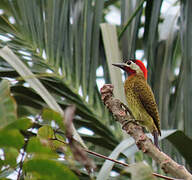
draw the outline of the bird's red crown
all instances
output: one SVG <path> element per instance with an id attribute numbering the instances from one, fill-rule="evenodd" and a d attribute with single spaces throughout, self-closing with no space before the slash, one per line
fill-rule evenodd
<path id="1" fill-rule="evenodd" d="M 143 72 L 145 79 L 147 79 L 147 71 L 148 73 L 147 69 L 144 64 L 141 60 L 131 60 L 138 65 Z"/>

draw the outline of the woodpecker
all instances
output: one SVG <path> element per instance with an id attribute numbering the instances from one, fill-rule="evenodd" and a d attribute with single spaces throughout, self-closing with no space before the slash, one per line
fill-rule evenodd
<path id="1" fill-rule="evenodd" d="M 147 82 L 147 70 L 145 66 L 142 61 L 138 60 L 134 59 L 136 60 L 131 59 L 131 60 L 126 61 L 126 63 L 119 63 L 111 64 L 122 69 L 128 74 L 128 78 L 125 81 L 124 85 L 124 89 L 128 106 L 136 122 L 147 129 L 153 136 L 154 138 L 154 143 L 157 148 L 159 148 L 158 145 L 158 138 L 159 134 L 161 137 L 160 123 L 160 119 L 157 106 L 154 95 L 150 87 Z"/>

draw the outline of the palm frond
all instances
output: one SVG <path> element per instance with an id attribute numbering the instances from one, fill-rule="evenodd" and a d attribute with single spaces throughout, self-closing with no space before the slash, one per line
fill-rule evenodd
<path id="1" fill-rule="evenodd" d="M 11 9 L 12 16 L 15 18 L 15 24 L 11 25 L 4 21 L 4 26 L 0 28 L 1 35 L 7 36 L 7 31 L 13 36 L 10 41 L 1 44 L 1 48 L 6 44 L 12 49 L 14 53 L 20 57 L 23 61 L 39 79 L 48 90 L 53 94 L 57 101 L 63 108 L 70 104 L 76 104 L 77 108 L 77 115 L 92 124 L 93 130 L 96 133 L 104 133 L 106 138 L 116 144 L 117 142 L 113 132 L 105 125 L 111 125 L 111 117 L 100 100 L 96 82 L 96 71 L 99 66 L 100 50 L 100 45 L 99 24 L 101 20 L 104 1 L 94 1 L 94 6 L 92 1 L 63 1 L 59 0 L 53 1 L 49 0 L 33 1 L 29 2 L 25 0 L 19 1 L 8 1 L 7 4 Z M 12 78 L 18 77 L 18 74 L 7 64 L 3 66 L 10 69 L 13 73 Z M 1 77 L 3 77 L 8 69 L 1 69 Z M 21 82 L 15 84 L 14 86 L 22 85 Z M 7 19 L 7 15 L 3 16 Z M 5 64 L 5 62 L 1 62 L 1 64 Z M 13 30 L 10 32 L 10 27 Z M 102 136 L 102 134 L 98 134 L 97 135 Z"/>

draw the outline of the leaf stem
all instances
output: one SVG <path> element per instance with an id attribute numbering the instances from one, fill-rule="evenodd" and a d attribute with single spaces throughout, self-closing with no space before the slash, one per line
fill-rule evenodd
<path id="1" fill-rule="evenodd" d="M 15 27 L 11 24 L 7 18 L 2 15 L 3 16 L 0 16 L 13 30 L 17 33 L 18 33 L 18 32 Z"/>
<path id="2" fill-rule="evenodd" d="M 129 26 L 133 19 L 136 15 L 140 9 L 143 5 L 143 3 L 147 0 L 142 0 L 140 4 L 138 6 L 134 12 L 128 20 L 126 24 L 123 28 L 119 35 L 119 41 L 121 39 L 128 26 Z"/>
<path id="3" fill-rule="evenodd" d="M 28 139 L 29 140 L 28 138 L 25 142 L 24 146 L 23 147 L 23 152 L 21 154 L 21 159 L 19 163 L 19 169 L 17 177 L 17 180 L 20 180 L 22 173 L 23 165 L 25 157 L 26 152 L 25 154 L 26 147 L 28 143 Z"/>

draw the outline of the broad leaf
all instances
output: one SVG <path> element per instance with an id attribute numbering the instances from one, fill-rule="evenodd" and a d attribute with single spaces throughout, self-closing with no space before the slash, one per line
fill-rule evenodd
<path id="1" fill-rule="evenodd" d="M 42 119 L 46 121 L 50 121 L 48 122 L 54 121 L 58 124 L 60 128 L 64 130 L 65 129 L 64 124 L 64 118 L 58 113 L 50 109 L 44 109 L 42 113 Z"/>
<path id="2" fill-rule="evenodd" d="M 49 141 L 45 139 L 42 139 L 42 140 L 36 137 L 32 137 L 34 138 L 30 138 L 30 139 L 27 146 L 26 152 L 30 153 L 34 153 L 34 154 L 43 156 L 43 154 L 46 159 L 46 157 L 48 158 L 50 156 L 56 157 L 57 155 L 53 152 L 49 146 Z"/>
<path id="3" fill-rule="evenodd" d="M 45 139 L 49 139 L 54 138 L 54 132 L 52 128 L 53 127 L 51 127 L 47 125 L 44 126 L 40 127 L 42 128 L 39 128 L 37 135 L 37 137 Z"/>
<path id="4" fill-rule="evenodd" d="M 26 118 L 21 118 L 19 119 L 18 119 L 14 122 L 10 124 L 5 128 L 8 129 L 12 129 L 25 130 L 29 129 L 32 125 L 32 121 L 30 119 Z"/>
<path id="5" fill-rule="evenodd" d="M 54 180 L 63 179 L 72 180 L 76 180 L 78 179 L 70 169 L 66 166 L 58 162 L 52 160 L 38 159 L 31 159 L 33 160 L 29 160 L 24 163 L 24 171 L 28 172 L 26 173 L 31 173 L 33 178 L 36 179 L 41 179 Z"/>
<path id="6" fill-rule="evenodd" d="M 17 161 L 16 161 L 19 154 L 18 150 L 12 147 L 8 147 L 10 148 L 3 148 L 5 157 L 4 165 L 10 165 L 10 167 L 15 168 L 15 167 L 17 163 Z"/>
<path id="7" fill-rule="evenodd" d="M 58 134 L 57 134 L 53 131 L 52 127 L 48 125 L 43 125 L 45 126 L 40 127 L 38 130 L 37 136 L 39 139 L 41 143 L 42 144 L 47 145 L 45 146 L 50 147 L 50 149 L 54 151 L 59 149 L 60 147 L 61 149 L 65 148 L 66 144 L 64 138 Z"/>
<path id="8" fill-rule="evenodd" d="M 4 129 L 6 130 L 1 130 L 0 133 L 0 147 L 13 147 L 19 149 L 23 147 L 24 143 L 24 137 L 20 134 L 19 130 L 15 130 L 9 129 L 11 130 Z"/>

